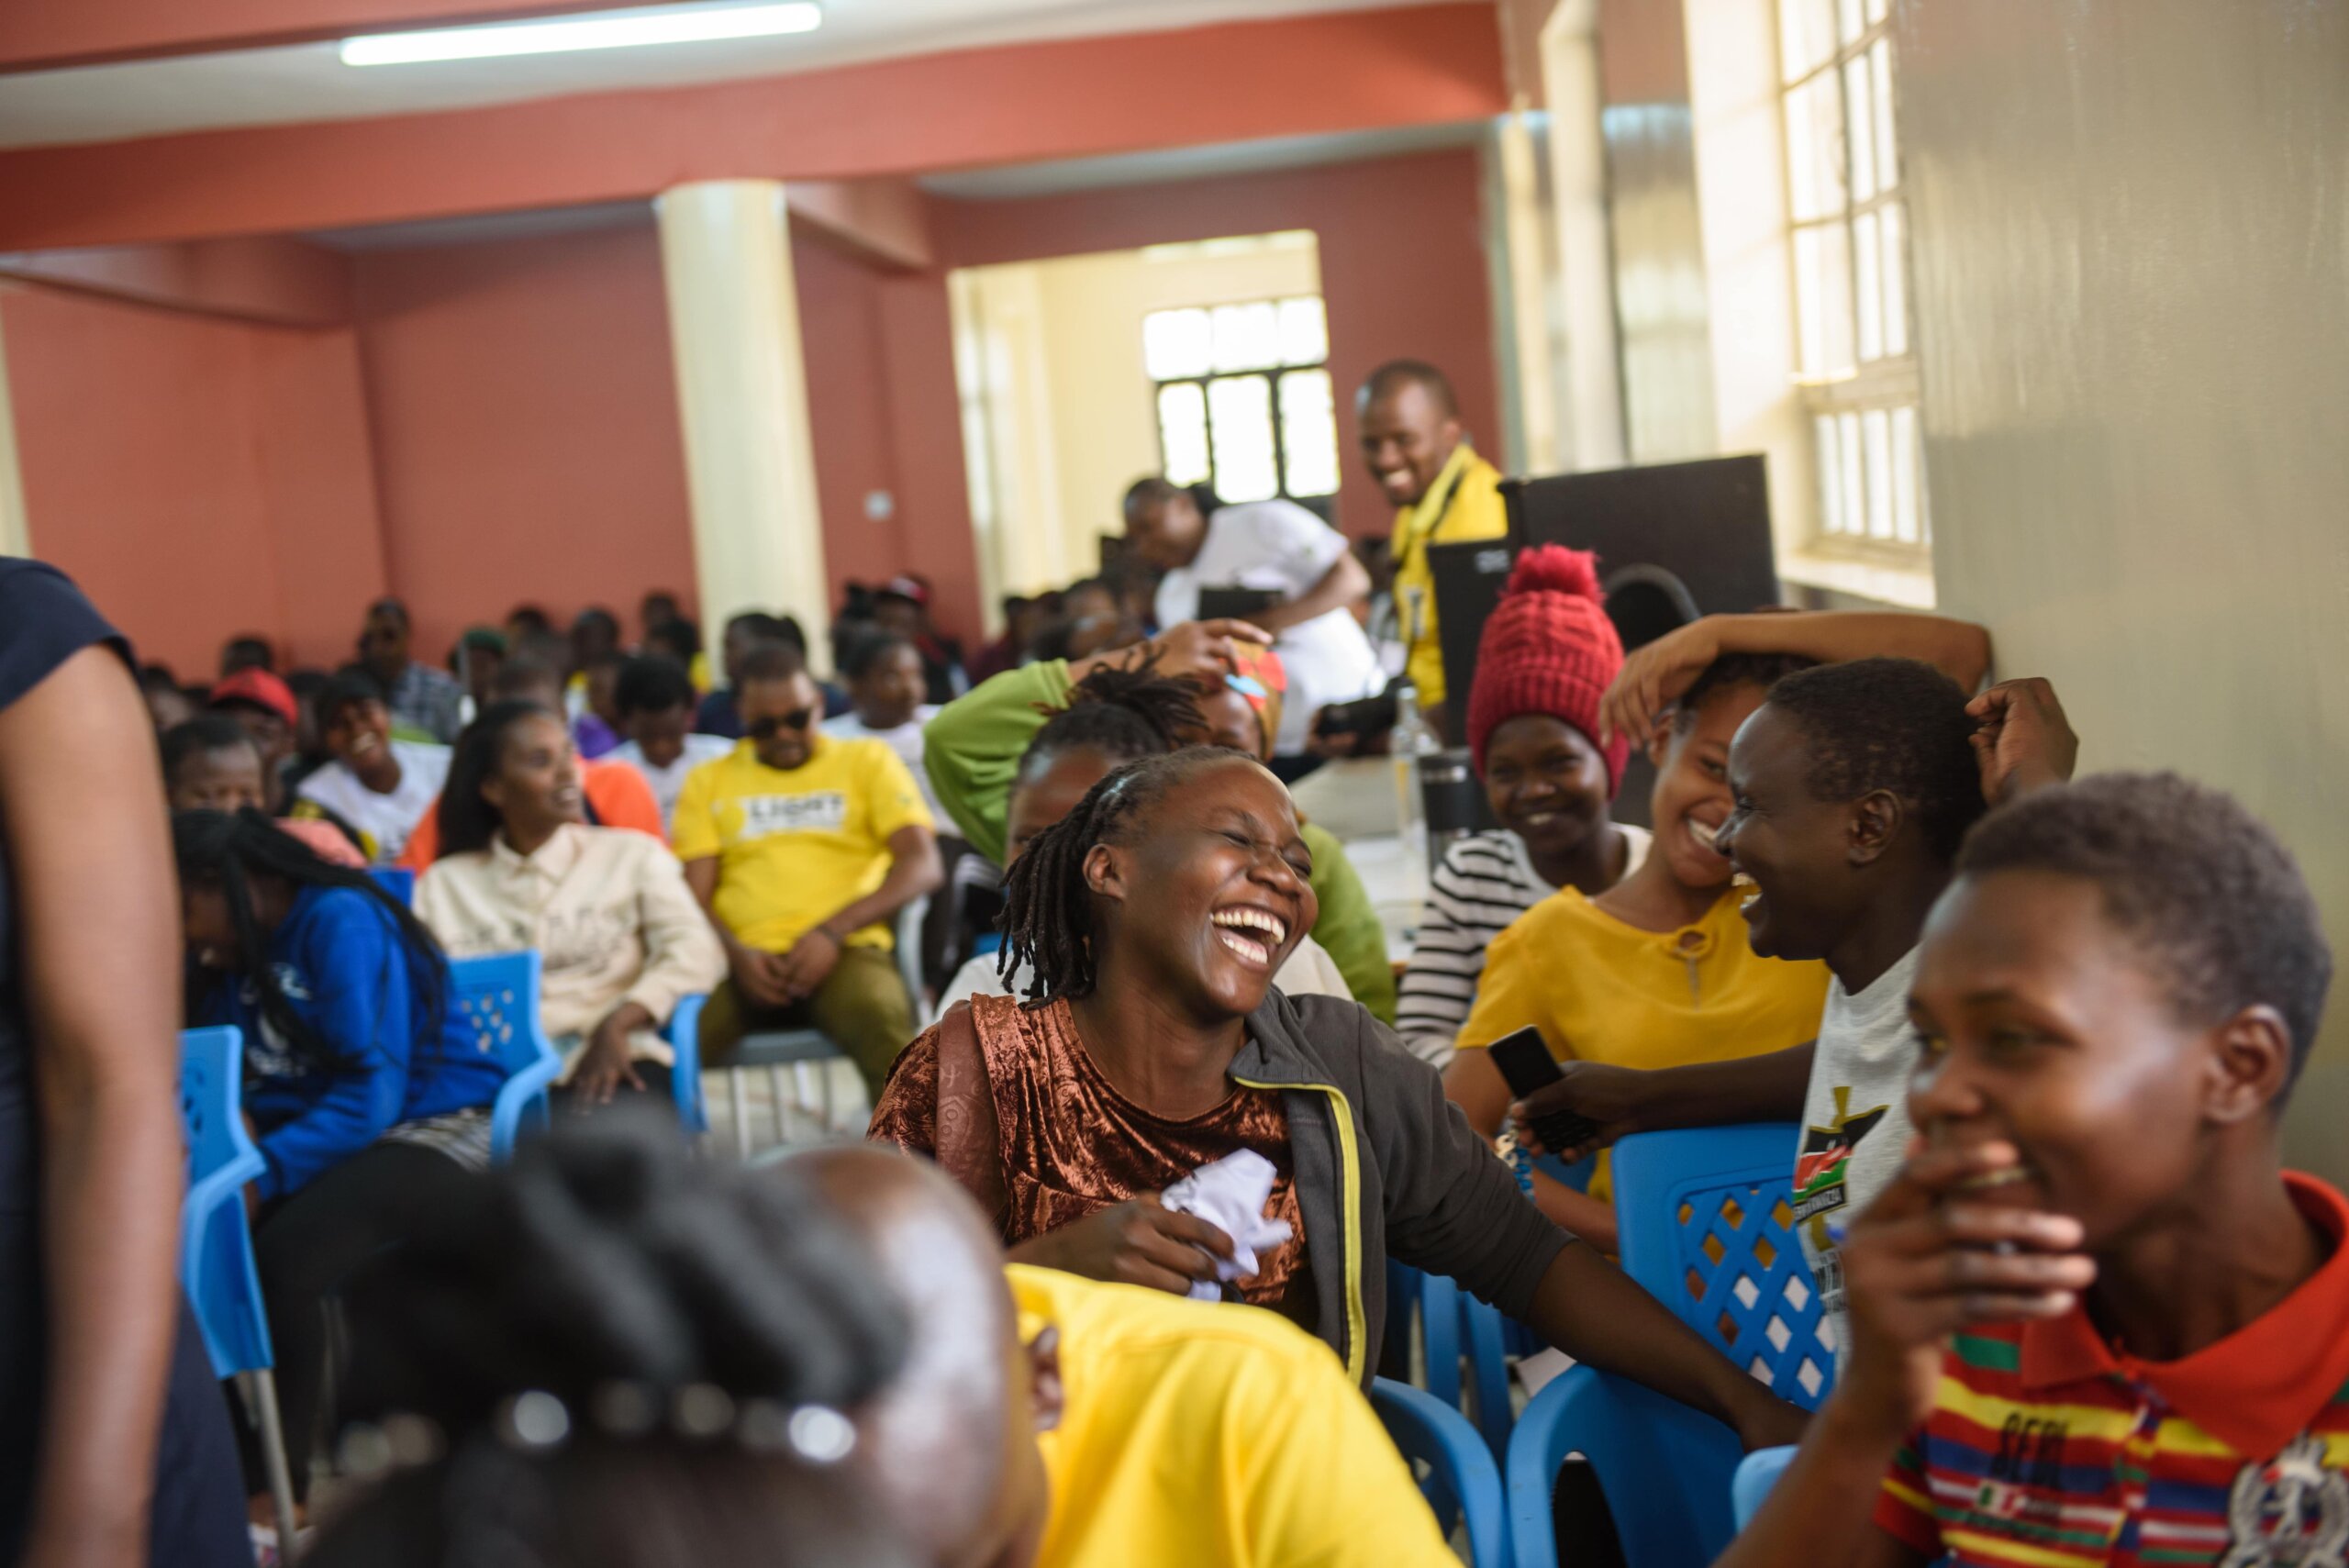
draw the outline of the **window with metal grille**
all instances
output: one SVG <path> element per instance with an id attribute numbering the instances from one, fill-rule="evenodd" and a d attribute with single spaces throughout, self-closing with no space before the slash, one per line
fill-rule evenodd
<path id="1" fill-rule="evenodd" d="M 1326 515 L 1340 484 L 1337 432 L 1323 300 L 1314 295 L 1151 312 L 1143 320 L 1143 359 L 1153 384 L 1163 475 L 1177 485 L 1208 482 L 1225 503 L 1289 497 Z"/>
<path id="2" fill-rule="evenodd" d="M 1894 116 L 1895 68 L 1887 0 L 1777 0 L 1800 388 L 1811 418 L 1820 479 L 1817 539 L 1826 549 L 1929 570 L 1931 539 L 1918 406 L 1920 379 L 1909 319 L 1909 250 Z"/>

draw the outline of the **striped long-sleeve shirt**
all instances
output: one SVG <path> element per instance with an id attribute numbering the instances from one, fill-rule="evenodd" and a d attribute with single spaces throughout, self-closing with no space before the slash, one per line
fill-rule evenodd
<path id="1" fill-rule="evenodd" d="M 1430 874 L 1431 888 L 1412 958 L 1400 983 L 1397 1031 L 1415 1055 L 1441 1068 L 1451 1060 L 1456 1035 L 1470 1013 L 1490 940 L 1532 906 L 1556 890 L 1534 869 L 1522 840 L 1504 828 L 1469 835 L 1452 843 Z M 1623 875 L 1628 876 L 1643 862 L 1652 838 L 1645 828 L 1618 824 L 1629 845 Z"/>

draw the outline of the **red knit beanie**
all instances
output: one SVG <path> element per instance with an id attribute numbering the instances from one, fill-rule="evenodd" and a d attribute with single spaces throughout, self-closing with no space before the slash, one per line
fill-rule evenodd
<path id="1" fill-rule="evenodd" d="M 1475 767 L 1482 774 L 1487 739 L 1501 723 L 1526 714 L 1546 714 L 1574 727 L 1600 750 L 1608 765 L 1610 795 L 1619 787 L 1629 752 L 1629 739 L 1618 734 L 1610 745 L 1598 747 L 1600 698 L 1624 664 L 1620 637 L 1606 613 L 1594 553 L 1545 544 L 1521 552 L 1482 635 L 1475 675 L 1468 702 L 1465 728 Z"/>

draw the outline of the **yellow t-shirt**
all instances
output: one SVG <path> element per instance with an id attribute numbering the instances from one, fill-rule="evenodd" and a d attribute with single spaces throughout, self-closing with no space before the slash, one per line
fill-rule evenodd
<path id="1" fill-rule="evenodd" d="M 1052 1510 L 1037 1568 L 1458 1568 L 1408 1469 L 1363 1395 L 1327 1345 L 1265 1308 L 1214 1304 L 1015 1264 L 1006 1269 L 1028 1333 L 1056 1324 L 1064 1405 L 1058 1425 L 1040 1437 L 1051 1485 Z"/>
<path id="2" fill-rule="evenodd" d="M 1500 538 L 1508 530 L 1506 506 L 1497 489 L 1501 474 L 1463 440 L 1419 504 L 1397 512 L 1389 546 L 1395 563 L 1393 591 L 1398 624 L 1408 654 L 1406 671 L 1422 708 L 1444 699 L 1445 683 L 1438 630 L 1432 574 L 1424 546 Z"/>
<path id="3" fill-rule="evenodd" d="M 1481 1049 L 1523 1027 L 1538 1027 L 1553 1057 L 1651 1069 L 1738 1059 L 1799 1046 L 1817 1038 L 1830 980 L 1824 963 L 1762 958 L 1752 951 L 1734 890 L 1725 890 L 1697 924 L 1671 933 L 1640 929 L 1601 910 L 1577 889 L 1565 888 L 1542 900 L 1490 941 L 1474 1006 L 1457 1039 L 1459 1050 Z M 1607 1162 L 1602 1154 L 1588 1191 L 1603 1200 L 1612 1193 Z"/>
<path id="4" fill-rule="evenodd" d="M 761 763 L 752 742 L 743 740 L 730 754 L 696 767 L 681 786 L 670 841 L 680 862 L 717 857 L 720 864 L 714 911 L 739 940 L 751 948 L 780 953 L 841 907 L 876 890 L 890 869 L 889 836 L 907 826 L 934 827 L 934 821 L 904 762 L 883 741 L 817 736 L 809 762 L 787 772 Z M 877 923 L 849 934 L 848 944 L 889 950 L 894 941 L 888 926 Z"/>

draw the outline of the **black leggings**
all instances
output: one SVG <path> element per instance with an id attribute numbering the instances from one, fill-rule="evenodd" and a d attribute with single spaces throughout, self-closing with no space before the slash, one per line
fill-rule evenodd
<path id="1" fill-rule="evenodd" d="M 456 1160 L 432 1148 L 399 1142 L 377 1142 L 349 1157 L 264 1211 L 255 1233 L 257 1262 L 272 1340 L 279 1405 L 296 1496 L 305 1495 L 327 1361 L 326 1303 L 350 1274 L 418 1226 L 471 1200 L 466 1170 Z M 267 1480 L 255 1444 L 247 1445 L 248 1494 L 264 1493 Z"/>

